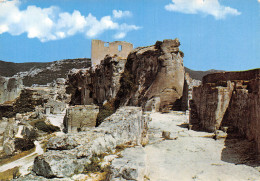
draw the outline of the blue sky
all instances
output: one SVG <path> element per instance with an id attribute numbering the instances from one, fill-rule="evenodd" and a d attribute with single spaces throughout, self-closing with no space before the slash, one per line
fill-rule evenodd
<path id="1" fill-rule="evenodd" d="M 181 49 L 184 53 L 184 65 L 191 69 L 198 70 L 218 69 L 225 70 L 244 70 L 256 68 L 260 68 L 260 0 L 254 0 L 137 0 L 36 0 L 18 0 L 12 1 L 0 0 L 0 60 L 15 62 L 46 62 L 70 58 L 91 58 L 91 39 L 100 39 L 106 41 L 114 41 L 119 40 L 131 42 L 136 47 L 152 45 L 158 40 L 179 38 L 181 45 Z"/>

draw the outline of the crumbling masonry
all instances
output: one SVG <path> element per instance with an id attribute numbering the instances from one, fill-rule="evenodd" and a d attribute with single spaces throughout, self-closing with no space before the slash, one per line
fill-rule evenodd
<path id="1" fill-rule="evenodd" d="M 133 44 L 124 41 L 106 42 L 99 40 L 92 40 L 91 55 L 92 65 L 93 67 L 101 63 L 99 62 L 104 59 L 106 55 L 114 56 L 115 54 L 122 59 L 126 59 L 128 55 L 133 49 Z"/>

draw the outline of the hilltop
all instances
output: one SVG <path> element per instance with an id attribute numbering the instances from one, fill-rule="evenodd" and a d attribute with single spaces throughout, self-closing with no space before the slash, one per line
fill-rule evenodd
<path id="1" fill-rule="evenodd" d="M 76 68 L 76 69 L 81 68 L 87 68 L 91 66 L 91 60 L 87 58 L 78 58 L 76 59 L 67 59 L 51 62 L 47 62 L 41 63 L 43 62 L 21 63 L 14 63 L 10 62 L 0 61 L 0 76 L 8 77 L 17 76 L 23 77 L 23 82 L 25 86 L 30 86 L 34 84 L 45 85 L 49 83 L 58 78 L 66 78 L 67 74 L 71 69 Z"/>

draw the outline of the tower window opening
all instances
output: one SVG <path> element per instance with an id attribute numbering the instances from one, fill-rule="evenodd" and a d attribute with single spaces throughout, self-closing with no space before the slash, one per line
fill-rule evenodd
<path id="1" fill-rule="evenodd" d="M 105 42 L 104 45 L 104 47 L 109 47 L 109 42 Z"/>
<path id="2" fill-rule="evenodd" d="M 118 51 L 122 51 L 122 45 L 118 45 Z"/>

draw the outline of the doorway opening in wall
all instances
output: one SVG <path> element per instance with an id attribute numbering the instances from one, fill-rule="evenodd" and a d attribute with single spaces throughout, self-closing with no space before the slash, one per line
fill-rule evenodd
<path id="1" fill-rule="evenodd" d="M 109 42 L 105 42 L 104 45 L 104 47 L 109 47 Z"/>
<path id="2" fill-rule="evenodd" d="M 118 51 L 122 51 L 122 45 L 118 45 Z"/>

